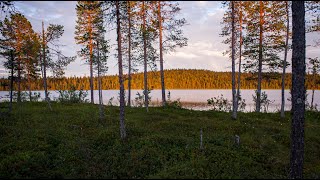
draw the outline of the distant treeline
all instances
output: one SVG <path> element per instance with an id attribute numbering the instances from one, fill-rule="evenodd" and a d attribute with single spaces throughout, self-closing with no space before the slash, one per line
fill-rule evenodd
<path id="1" fill-rule="evenodd" d="M 164 70 L 166 89 L 232 89 L 231 78 L 231 72 L 217 72 L 206 70 L 193 70 L 178 69 L 174 70 Z M 48 78 L 48 90 L 64 90 L 68 89 L 73 85 L 78 90 L 82 89 L 86 90 L 90 90 L 89 77 L 67 77 L 59 79 L 53 78 Z M 262 81 L 262 89 L 281 89 L 281 74 L 273 73 L 275 74 L 265 74 L 266 78 Z M 241 73 L 241 89 L 256 89 L 256 75 L 249 73 Z M 102 89 L 106 90 L 109 89 L 119 89 L 119 80 L 117 75 L 111 75 L 102 77 Z M 150 89 L 161 89 L 160 82 L 160 74 L 158 70 L 157 72 L 148 72 L 148 85 Z M 143 73 L 137 73 L 132 75 L 132 89 L 143 89 Z M 31 83 L 30 90 L 43 90 L 43 83 L 42 79 L 37 79 Z M 0 81 L 1 86 L 0 90 L 9 90 L 9 80 L 2 78 Z M 286 76 L 285 88 L 288 89 L 291 87 L 291 73 L 287 73 Z M 307 74 L 306 81 L 306 85 L 307 89 L 312 89 L 312 76 Z M 98 89 L 97 77 L 94 80 L 94 89 Z M 27 84 L 22 82 L 22 90 L 27 90 Z M 128 76 L 125 74 L 125 88 L 127 89 Z M 314 88 L 316 89 L 320 89 L 320 83 Z M 17 90 L 16 83 L 13 87 Z M 320 80 L 319 74 L 316 79 Z"/>

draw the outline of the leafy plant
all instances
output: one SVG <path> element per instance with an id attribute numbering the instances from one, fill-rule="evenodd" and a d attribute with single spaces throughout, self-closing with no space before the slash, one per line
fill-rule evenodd
<path id="1" fill-rule="evenodd" d="M 39 95 L 42 93 L 38 92 L 34 92 L 32 93 L 31 91 L 31 101 L 33 101 L 38 102 L 41 96 Z M 27 93 L 28 98 L 29 97 L 29 93 Z"/>
<path id="2" fill-rule="evenodd" d="M 108 106 L 113 106 L 112 102 L 114 98 L 115 97 L 111 97 L 108 101 L 107 105 L 108 103 Z"/>
<path id="3" fill-rule="evenodd" d="M 135 97 L 135 105 L 138 107 L 143 107 L 145 101 L 145 97 L 144 93 L 145 93 L 143 89 L 143 94 L 140 94 L 138 91 L 136 95 L 138 97 Z M 149 95 L 151 92 L 151 90 L 149 89 L 147 90 L 148 98 L 148 103 L 152 102 L 151 101 L 151 96 Z"/>
<path id="4" fill-rule="evenodd" d="M 305 90 L 305 108 L 306 110 L 315 111 L 319 111 L 317 107 L 318 107 L 318 104 L 315 104 L 312 108 L 310 104 L 311 103 L 309 103 L 307 98 L 309 94 L 308 95 L 307 90 Z M 289 89 L 289 92 L 290 96 L 286 99 L 291 102 L 292 101 L 291 96 L 292 98 L 291 93 L 292 95 L 291 89 Z"/>
<path id="5" fill-rule="evenodd" d="M 58 102 L 65 103 L 87 103 L 88 101 L 88 99 L 84 99 L 87 97 L 88 93 L 88 92 L 81 89 L 78 92 L 73 84 L 72 86 L 71 84 L 70 89 L 71 90 L 61 90 L 57 91 L 59 92 Z"/>
<path id="6" fill-rule="evenodd" d="M 268 99 L 268 96 L 264 90 L 261 94 L 260 100 L 260 104 L 264 112 L 267 112 L 268 110 L 268 106 L 269 108 L 270 103 L 274 103 L 274 101 L 270 101 L 272 100 Z M 255 90 L 255 95 L 252 95 L 254 103 L 254 107 L 256 107 L 257 99 L 257 90 Z"/>
<path id="7" fill-rule="evenodd" d="M 166 106 L 176 108 L 181 108 L 182 106 L 181 105 L 180 98 L 179 98 L 176 100 L 172 101 L 171 98 L 171 94 L 169 90 L 167 97 Z"/>
<path id="8" fill-rule="evenodd" d="M 242 99 L 241 94 L 239 94 L 238 99 L 238 111 L 244 111 L 246 106 L 245 99 Z"/>
<path id="9" fill-rule="evenodd" d="M 227 111 L 227 112 L 231 111 L 232 103 L 227 98 L 223 98 L 223 94 L 220 95 L 222 96 L 215 97 L 207 100 L 208 104 L 209 105 L 213 106 L 213 110 L 218 111 Z"/>
<path id="10" fill-rule="evenodd" d="M 28 93 L 23 91 L 20 92 L 21 102 L 26 102 L 28 98 Z M 18 96 L 18 92 L 13 92 L 12 96 L 12 100 L 15 102 L 17 102 Z M 8 97 L 10 98 L 9 94 Z"/>

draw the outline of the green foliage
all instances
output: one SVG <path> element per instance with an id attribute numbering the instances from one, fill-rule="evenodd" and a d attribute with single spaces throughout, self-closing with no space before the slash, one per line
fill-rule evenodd
<path id="1" fill-rule="evenodd" d="M 242 97 L 240 93 L 238 96 L 238 111 L 244 111 L 246 106 L 245 99 L 242 99 Z"/>
<path id="2" fill-rule="evenodd" d="M 179 98 L 176 100 L 171 100 L 171 93 L 172 92 L 168 91 L 166 103 L 166 107 L 180 108 L 182 107 L 181 105 L 180 98 Z"/>
<path id="3" fill-rule="evenodd" d="M 28 97 L 31 97 L 31 101 L 36 102 L 38 102 L 40 99 L 40 95 L 41 93 L 40 92 L 28 92 Z M 30 93 L 32 94 L 30 95 L 29 93 Z"/>
<path id="4" fill-rule="evenodd" d="M 227 112 L 231 111 L 232 106 L 231 101 L 230 102 L 227 98 L 223 98 L 223 94 L 220 95 L 222 96 L 215 97 L 207 100 L 208 104 L 212 106 L 214 111 L 227 111 Z"/>
<path id="5" fill-rule="evenodd" d="M 65 103 L 87 103 L 88 101 L 88 100 L 84 98 L 86 98 L 88 94 L 88 92 L 81 89 L 82 90 L 76 90 L 74 86 L 71 85 L 70 88 L 70 90 L 59 90 L 59 96 L 57 100 L 58 102 Z"/>
<path id="6" fill-rule="evenodd" d="M 135 102 L 135 106 L 139 107 L 143 107 L 145 102 L 145 96 L 144 92 L 145 94 L 144 89 L 142 94 L 141 95 L 138 91 L 136 95 L 138 97 L 135 97 L 135 101 L 133 102 Z M 150 97 L 151 90 L 149 89 L 147 89 L 148 103 L 152 102 L 151 101 L 151 95 Z"/>
<path id="7" fill-rule="evenodd" d="M 223 98 L 223 94 L 220 95 L 222 96 L 215 97 L 207 100 L 208 104 L 208 105 L 212 106 L 214 111 L 221 111 L 230 112 L 232 108 L 232 103 L 231 99 L 230 102 L 227 98 Z M 244 111 L 246 106 L 245 99 L 242 99 L 241 94 L 239 94 L 238 99 L 239 97 L 238 104 L 238 111 Z"/>
<path id="8" fill-rule="evenodd" d="M 36 102 L 38 102 L 40 100 L 41 94 L 40 92 L 31 92 L 31 94 L 30 96 L 30 92 L 21 92 L 21 101 L 26 102 L 26 101 L 30 101 L 30 97 L 31 97 L 31 101 Z M 15 102 L 17 102 L 18 96 L 18 92 L 13 92 L 12 96 L 12 100 Z M 6 94 L 5 97 L 9 99 L 10 99 L 10 93 L 8 94 Z"/>
<path id="9" fill-rule="evenodd" d="M 113 106 L 112 102 L 114 98 L 115 97 L 111 97 L 108 101 L 107 105 L 109 106 Z"/>
<path id="10" fill-rule="evenodd" d="M 268 111 L 268 108 L 270 104 L 271 103 L 275 102 L 270 100 L 269 101 L 268 96 L 265 91 L 262 91 L 261 93 L 260 100 L 260 104 L 262 108 L 263 111 L 266 112 Z M 254 107 L 256 107 L 257 99 L 257 90 L 255 90 L 255 94 L 253 95 L 252 96 L 254 104 Z"/>
<path id="11" fill-rule="evenodd" d="M 196 111 L 181 109 L 154 107 L 149 107 L 149 113 L 145 113 L 145 108 L 134 108 L 126 107 L 126 126 L 128 133 L 128 141 L 121 141 L 119 131 L 119 107 L 112 107 L 104 108 L 108 124 L 107 129 L 99 124 L 99 110 L 98 105 L 86 104 L 66 104 L 51 102 L 53 112 L 46 108 L 46 102 L 22 102 L 19 107 L 15 102 L 13 106 L 13 112 L 5 119 L 0 120 L 0 179 L 15 178 L 60 178 L 73 179 L 77 178 L 90 179 L 133 178 L 137 179 L 158 178 L 189 178 L 212 179 L 237 179 L 241 178 L 248 179 L 287 178 L 289 167 L 291 114 L 286 112 L 286 119 L 281 119 L 278 113 L 238 113 L 238 121 L 232 121 L 229 113 L 209 111 Z M 306 116 L 304 178 L 320 178 L 319 168 L 320 158 L 316 158 L 320 154 L 319 127 L 320 113 L 307 111 Z M 199 150 L 200 137 L 198 131 L 203 128 L 203 151 Z M 239 135 L 241 139 L 239 148 L 234 146 L 234 135 Z"/>

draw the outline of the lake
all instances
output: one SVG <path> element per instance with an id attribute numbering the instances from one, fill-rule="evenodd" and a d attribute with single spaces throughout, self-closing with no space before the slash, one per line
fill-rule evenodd
<path id="1" fill-rule="evenodd" d="M 180 90 L 173 89 L 175 90 L 166 90 L 166 96 L 170 91 L 170 99 L 175 100 L 180 99 L 183 108 L 191 109 L 196 110 L 209 110 L 213 108 L 207 104 L 207 100 L 211 98 L 221 96 L 221 95 L 231 101 L 232 97 L 231 90 L 227 89 L 209 89 L 205 90 L 185 89 Z M 261 91 L 265 91 L 267 95 L 271 102 L 268 108 L 267 112 L 276 112 L 280 110 L 281 104 L 281 90 L 272 90 L 268 89 Z M 119 94 L 119 90 L 103 90 L 103 103 L 107 105 L 109 101 L 114 105 L 119 105 L 119 101 L 118 98 Z M 241 91 L 242 98 L 245 99 L 246 106 L 245 111 L 249 112 L 254 110 L 254 104 L 252 96 L 254 94 L 254 90 L 250 90 L 246 89 Z M 150 94 L 151 98 L 150 106 L 155 106 L 160 105 L 161 101 L 161 90 L 152 90 Z M 291 110 L 291 102 L 287 99 L 291 97 L 289 90 L 285 90 L 285 95 L 286 103 L 285 110 Z M 135 104 L 135 99 L 138 92 L 142 95 L 143 90 L 131 90 L 131 94 L 132 104 Z M 314 104 L 320 105 L 320 90 L 316 90 L 314 97 Z M 5 96 L 10 93 L 7 91 L 0 91 L 0 101 L 10 100 Z M 59 95 L 58 91 L 50 91 L 50 99 L 58 99 Z M 94 90 L 94 97 L 95 103 L 98 103 L 98 90 Z M 311 103 L 311 97 L 312 91 L 308 89 L 307 94 L 308 94 L 307 98 L 309 103 Z M 34 92 L 40 92 L 41 99 L 44 99 L 44 91 L 31 91 Z M 86 99 L 90 99 L 90 91 L 86 91 L 88 92 Z M 126 95 L 127 97 L 127 90 Z"/>

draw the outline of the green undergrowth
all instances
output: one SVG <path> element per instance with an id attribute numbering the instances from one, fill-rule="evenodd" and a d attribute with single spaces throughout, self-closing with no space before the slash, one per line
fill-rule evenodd
<path id="1" fill-rule="evenodd" d="M 196 111 L 173 108 L 149 107 L 148 114 L 144 108 L 125 108 L 125 120 L 128 139 L 124 141 L 120 140 L 119 121 L 119 107 L 105 107 L 105 117 L 103 123 L 99 119 L 99 112 L 98 105 L 86 104 L 70 104 L 52 103 L 52 112 L 44 102 L 26 102 L 19 105 L 14 104 L 12 113 L 3 115 L 0 119 L 0 178 L 287 178 L 289 171 L 290 147 L 290 131 L 291 119 L 290 112 L 286 112 L 286 119 L 281 119 L 279 113 L 238 113 L 238 120 L 232 120 L 230 114 L 225 112 L 203 111 Z M 305 149 L 304 178 L 320 178 L 320 112 L 307 112 L 305 126 Z M 203 150 L 200 149 L 200 129 L 203 129 Z M 235 135 L 240 136 L 240 146 L 235 145 Z"/>

